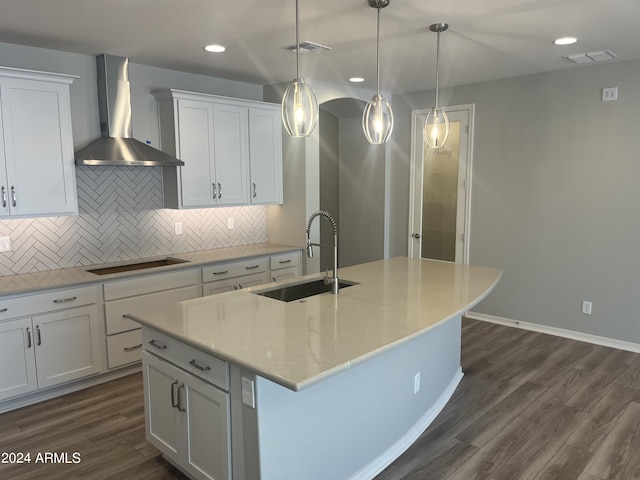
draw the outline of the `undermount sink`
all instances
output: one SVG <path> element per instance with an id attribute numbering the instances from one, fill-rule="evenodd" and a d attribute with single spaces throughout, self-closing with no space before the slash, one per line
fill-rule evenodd
<path id="1" fill-rule="evenodd" d="M 149 261 L 124 264 L 108 267 L 101 267 L 92 269 L 88 269 L 85 271 L 98 275 L 105 275 L 138 270 L 158 267 L 179 264 L 184 263 L 188 263 L 188 261 L 170 257 Z"/>
<path id="2" fill-rule="evenodd" d="M 255 294 L 268 297 L 285 302 L 289 302 L 324 293 L 331 292 L 331 284 L 325 284 L 324 278 L 303 283 L 288 285 L 267 290 L 251 292 Z M 348 281 L 339 280 L 339 289 L 345 288 L 350 286 L 357 285 L 357 283 Z"/>

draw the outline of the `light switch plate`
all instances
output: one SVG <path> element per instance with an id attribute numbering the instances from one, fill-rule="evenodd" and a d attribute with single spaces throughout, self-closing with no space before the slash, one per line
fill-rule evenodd
<path id="1" fill-rule="evenodd" d="M 255 408 L 255 398 L 254 381 L 245 377 L 241 377 L 242 389 L 242 400 L 243 404 L 251 408 Z"/>

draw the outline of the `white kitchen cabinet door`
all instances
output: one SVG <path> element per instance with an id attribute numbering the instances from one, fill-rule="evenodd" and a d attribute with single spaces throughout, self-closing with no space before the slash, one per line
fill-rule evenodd
<path id="1" fill-rule="evenodd" d="M 77 214 L 77 204 L 69 93 L 68 83 L 49 82 L 22 78 L 3 78 L 0 68 L 0 99 L 5 159 L 0 169 L 6 169 L 6 178 L 2 178 L 0 201 L 3 215 L 19 216 L 66 215 Z"/>
<path id="2" fill-rule="evenodd" d="M 31 322 L 30 317 L 12 321 L 0 322 L 0 400 L 33 391 L 37 389 L 36 370 Z"/>
<path id="3" fill-rule="evenodd" d="M 183 377 L 184 387 L 184 399 L 186 406 L 184 431 L 186 436 L 187 454 L 187 464 L 190 471 L 196 478 L 210 480 L 231 480 L 230 417 L 230 409 L 229 394 L 189 374 L 185 373 Z"/>
<path id="4" fill-rule="evenodd" d="M 203 296 L 213 295 L 227 292 L 237 290 L 237 278 L 231 278 L 205 283 L 203 285 Z"/>
<path id="5" fill-rule="evenodd" d="M 249 112 L 250 148 L 250 173 L 251 181 L 250 200 L 252 204 L 283 203 L 282 188 L 283 181 L 282 174 L 282 125 L 280 109 L 264 109 L 251 107 Z"/>
<path id="6" fill-rule="evenodd" d="M 298 271 L 298 267 L 287 267 L 289 268 L 284 268 L 277 270 L 271 272 L 272 281 L 277 282 L 295 279 L 299 275 Z"/>
<path id="7" fill-rule="evenodd" d="M 177 124 L 177 157 L 186 164 L 182 167 L 178 167 L 180 178 L 179 186 L 182 206 L 187 207 L 205 207 L 217 204 L 217 185 L 215 185 L 213 118 L 214 120 L 213 105 L 209 103 L 186 100 L 177 101 L 178 107 Z"/>
<path id="8" fill-rule="evenodd" d="M 248 196 L 248 127 L 247 123 L 248 109 L 243 106 L 239 106 L 223 104 L 214 104 L 214 140 L 215 178 L 217 190 L 217 205 L 237 205 L 249 203 Z"/>
<path id="9" fill-rule="evenodd" d="M 102 371 L 101 350 L 99 346 L 99 330 L 97 310 L 96 304 L 47 314 L 34 316 L 32 320 L 38 377 L 38 388 L 44 388 L 88 376 Z"/>
<path id="10" fill-rule="evenodd" d="M 269 282 L 268 272 L 263 272 L 255 274 L 245 276 L 237 278 L 238 284 L 238 289 L 247 288 L 265 284 Z"/>
<path id="11" fill-rule="evenodd" d="M 180 383 L 176 378 L 181 371 L 176 367 L 146 352 L 142 352 L 144 393 L 145 401 L 145 427 L 147 440 L 171 460 L 178 462 L 181 439 L 179 435 L 180 413 L 178 409 L 178 390 Z"/>

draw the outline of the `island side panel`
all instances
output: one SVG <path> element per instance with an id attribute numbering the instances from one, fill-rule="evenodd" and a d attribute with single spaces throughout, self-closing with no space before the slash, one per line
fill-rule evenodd
<path id="1" fill-rule="evenodd" d="M 460 363 L 461 320 L 459 315 L 436 326 L 418 337 L 309 388 L 295 392 L 261 377 L 256 377 L 257 422 L 260 480 L 278 480 L 298 479 L 302 471 L 306 480 L 347 479 L 369 479 L 382 470 L 406 449 L 432 421 L 449 399 L 462 376 Z M 420 372 L 420 390 L 414 394 L 415 375 Z"/>

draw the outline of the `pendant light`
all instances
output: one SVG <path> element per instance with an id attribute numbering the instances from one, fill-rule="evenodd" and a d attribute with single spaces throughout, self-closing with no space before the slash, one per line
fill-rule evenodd
<path id="1" fill-rule="evenodd" d="M 380 31 L 380 13 L 381 9 L 389 5 L 390 0 L 368 0 L 369 6 L 377 9 L 376 61 L 377 83 L 377 92 L 367 104 L 364 110 L 362 120 L 362 124 L 365 136 L 370 144 L 381 144 L 387 142 L 393 130 L 393 114 L 390 106 L 386 99 L 380 93 L 379 43 Z"/>
<path id="2" fill-rule="evenodd" d="M 300 78 L 299 69 L 300 46 L 299 39 L 299 0 L 296 0 L 296 78 L 290 83 L 283 96 L 281 113 L 283 124 L 288 134 L 294 137 L 301 137 L 310 136 L 317 124 L 319 112 L 317 100 L 311 87 Z"/>
<path id="3" fill-rule="evenodd" d="M 430 109 L 425 120 L 424 133 L 424 140 L 428 148 L 440 148 L 445 144 L 449 135 L 450 128 L 448 116 L 443 109 L 439 107 L 439 88 L 438 77 L 439 61 L 440 39 L 440 33 L 448 30 L 448 24 L 444 23 L 439 23 L 430 25 L 430 31 L 438 34 L 437 35 L 436 75 L 435 106 Z"/>

